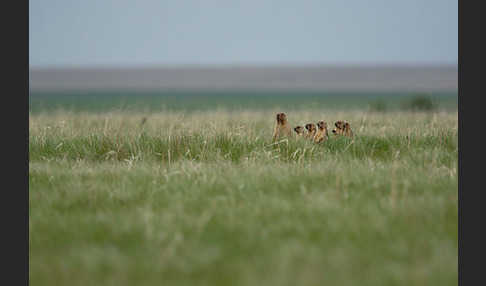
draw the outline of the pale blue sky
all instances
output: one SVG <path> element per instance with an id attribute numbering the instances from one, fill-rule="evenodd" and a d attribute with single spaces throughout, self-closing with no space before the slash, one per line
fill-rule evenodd
<path id="1" fill-rule="evenodd" d="M 31 67 L 106 66 L 127 66 L 197 64 L 380 64 L 407 63 L 457 64 L 458 52 L 458 2 L 450 0 L 329 0 L 299 0 L 289 1 L 243 0 L 239 1 L 223 0 L 199 1 L 177 0 L 161 1 L 151 0 L 29 0 L 29 58 Z"/>

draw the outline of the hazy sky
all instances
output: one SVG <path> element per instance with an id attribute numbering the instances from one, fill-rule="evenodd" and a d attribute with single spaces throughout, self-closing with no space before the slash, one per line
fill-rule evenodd
<path id="1" fill-rule="evenodd" d="M 195 1 L 183 0 L 70 0 L 29 0 L 29 58 L 31 67 L 68 66 L 123 66 L 201 64 L 330 64 L 421 63 L 436 63 L 457 64 L 458 52 L 458 0 L 300 0 L 287 1 L 247 0 L 236 1 L 228 0 Z"/>

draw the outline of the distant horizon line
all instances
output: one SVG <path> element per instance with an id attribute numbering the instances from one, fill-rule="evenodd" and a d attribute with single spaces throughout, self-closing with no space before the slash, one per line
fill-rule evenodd
<path id="1" fill-rule="evenodd" d="M 369 62 L 341 62 L 317 63 L 297 62 L 265 63 L 252 62 L 248 63 L 191 63 L 169 64 L 107 64 L 65 65 L 29 65 L 29 71 L 40 70 L 91 70 L 95 69 L 99 70 L 122 69 L 167 69 L 190 68 L 264 68 L 348 68 L 396 67 L 438 67 L 454 67 L 458 68 L 458 62 L 375 62 L 377 63 Z"/>

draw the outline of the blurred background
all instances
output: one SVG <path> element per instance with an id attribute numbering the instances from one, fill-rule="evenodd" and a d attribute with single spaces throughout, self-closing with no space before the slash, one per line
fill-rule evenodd
<path id="1" fill-rule="evenodd" d="M 105 110 L 113 108 L 142 108 L 148 110 L 178 109 L 191 110 L 211 107 L 240 108 L 274 107 L 279 108 L 354 108 L 363 107 L 379 110 L 408 107 L 412 99 L 425 98 L 444 107 L 456 108 L 457 104 L 458 72 L 458 1 L 444 0 L 387 1 L 383 0 L 355 1 L 285 1 L 252 0 L 242 1 L 217 0 L 197 1 L 156 0 L 132 1 L 87 1 L 29 0 L 29 15 L 30 112 L 58 108 L 81 110 Z"/>

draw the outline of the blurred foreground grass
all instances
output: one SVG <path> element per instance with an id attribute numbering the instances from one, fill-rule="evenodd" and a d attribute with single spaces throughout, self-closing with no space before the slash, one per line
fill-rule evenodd
<path id="1" fill-rule="evenodd" d="M 259 109 L 177 110 L 173 111 L 109 110 L 103 112 L 63 109 L 31 112 L 29 120 L 29 270 L 31 285 L 380 285 L 457 285 L 457 182 L 458 140 L 457 109 L 439 109 L 434 112 L 413 112 L 403 111 L 371 112 L 367 109 L 305 109 L 298 105 L 295 109 L 271 106 Z M 354 140 L 333 137 L 319 146 L 303 140 L 284 140 L 274 145 L 270 141 L 276 111 L 286 112 L 292 125 L 303 124 L 323 119 L 329 124 L 342 119 L 349 121 L 356 135 Z"/>

